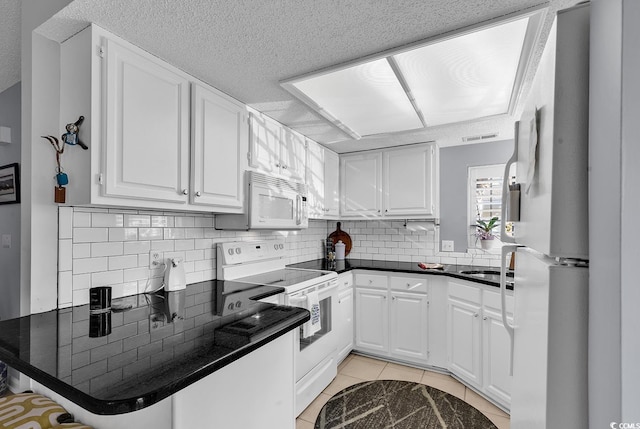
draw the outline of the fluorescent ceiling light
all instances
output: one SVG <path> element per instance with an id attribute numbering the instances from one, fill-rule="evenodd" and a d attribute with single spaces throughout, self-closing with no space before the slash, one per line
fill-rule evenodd
<path id="1" fill-rule="evenodd" d="M 292 84 L 293 86 L 310 98 L 316 105 L 360 136 L 422 128 L 422 123 L 391 67 L 386 59 L 380 59 L 352 67 L 313 77 Z"/>
<path id="2" fill-rule="evenodd" d="M 528 22 L 526 18 L 432 44 L 393 56 L 418 106 L 424 116 L 428 126 L 460 122 L 496 115 L 508 113 Z"/>
<path id="3" fill-rule="evenodd" d="M 475 120 L 513 113 L 522 82 L 542 21 L 543 11 L 532 14 L 439 40 L 429 40 L 413 47 L 385 53 L 372 60 L 362 61 L 350 66 L 343 66 L 282 82 L 282 86 L 352 138 L 358 139 L 363 136 L 408 131 L 427 127 Z"/>

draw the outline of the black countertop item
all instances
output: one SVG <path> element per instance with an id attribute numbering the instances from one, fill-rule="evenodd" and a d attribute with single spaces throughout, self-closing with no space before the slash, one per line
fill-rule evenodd
<path id="1" fill-rule="evenodd" d="M 309 312 L 304 309 L 264 303 L 255 300 L 283 292 L 284 288 L 214 280 L 190 285 L 182 291 L 138 295 L 113 300 L 113 305 L 123 308 L 131 305 L 130 309 L 90 315 L 89 305 L 56 310 L 0 322 L 0 360 L 95 414 L 110 415 L 135 411 L 151 405 L 242 357 L 309 320 Z"/>
<path id="2" fill-rule="evenodd" d="M 500 272 L 499 268 L 464 265 L 444 264 L 444 269 L 423 269 L 418 266 L 418 263 L 412 262 L 385 261 L 379 260 L 351 259 L 339 260 L 332 264 L 325 259 L 318 259 L 290 265 L 288 267 L 334 271 L 340 273 L 356 269 L 397 272 L 402 273 L 440 275 L 476 282 L 492 286 L 499 287 L 499 283 L 493 280 L 463 273 L 466 271 L 491 271 Z M 513 290 L 513 282 L 508 279 L 507 284 L 507 289 Z"/>

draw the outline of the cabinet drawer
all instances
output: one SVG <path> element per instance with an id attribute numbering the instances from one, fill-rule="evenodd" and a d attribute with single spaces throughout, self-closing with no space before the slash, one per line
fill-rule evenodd
<path id="1" fill-rule="evenodd" d="M 487 291 L 485 289 L 483 299 L 483 305 L 488 308 L 498 311 L 501 309 L 501 296 L 499 292 Z M 513 314 L 514 306 L 514 298 L 512 294 L 507 294 L 506 299 L 506 309 L 508 313 Z"/>
<path id="2" fill-rule="evenodd" d="M 353 286 L 353 275 L 350 271 L 346 273 L 340 274 L 338 277 L 338 286 L 339 290 L 342 290 L 350 288 Z"/>
<path id="3" fill-rule="evenodd" d="M 387 276 L 383 275 L 371 274 L 356 274 L 355 279 L 355 284 L 358 286 L 362 286 L 374 288 L 382 288 L 386 289 L 388 285 L 388 280 Z"/>
<path id="4" fill-rule="evenodd" d="M 390 287 L 392 290 L 401 291 L 411 292 L 428 293 L 428 285 L 426 276 L 422 277 L 396 277 L 394 276 L 390 278 Z"/>
<path id="5" fill-rule="evenodd" d="M 450 281 L 449 283 L 448 292 L 449 296 L 454 297 L 468 301 L 476 303 L 481 303 L 481 294 L 482 292 L 480 286 L 471 285 L 467 285 L 463 283 L 455 281 Z"/>

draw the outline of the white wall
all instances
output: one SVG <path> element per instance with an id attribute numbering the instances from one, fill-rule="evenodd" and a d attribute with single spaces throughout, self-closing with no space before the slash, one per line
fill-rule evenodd
<path id="1" fill-rule="evenodd" d="M 6 319 L 20 316 L 20 270 L 16 267 L 20 267 L 20 204 L 0 205 L 0 235 L 11 235 L 11 248 L 0 247 L 0 289 L 0 319 Z M 11 145 L 0 145 L 0 166 L 21 161 L 21 84 L 18 83 L 0 93 L 0 125 L 11 128 Z"/>
<path id="2" fill-rule="evenodd" d="M 68 4 L 71 0 L 22 0 L 21 22 L 22 49 L 21 53 L 22 85 L 22 190 L 21 219 L 21 314 L 37 313 L 55 308 L 57 296 L 55 285 L 57 270 L 56 252 L 57 244 L 57 207 L 53 202 L 53 155 L 40 136 L 61 134 L 59 127 L 59 78 L 60 72 L 59 45 L 32 31 Z"/>
<path id="3" fill-rule="evenodd" d="M 635 0 L 593 0 L 592 4 L 591 35 L 590 138 L 590 232 L 589 380 L 590 428 L 610 427 L 611 422 L 640 422 L 640 375 L 637 361 L 640 354 L 640 319 L 636 316 L 640 303 L 640 291 L 637 280 L 637 251 L 634 245 L 640 237 L 637 221 L 640 202 L 638 166 L 640 159 L 638 143 L 640 106 L 640 86 L 637 79 L 640 74 L 639 42 L 640 38 L 640 4 Z"/>

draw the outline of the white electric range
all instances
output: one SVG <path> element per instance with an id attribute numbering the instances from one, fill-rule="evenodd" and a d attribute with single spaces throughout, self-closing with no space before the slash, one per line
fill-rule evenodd
<path id="1" fill-rule="evenodd" d="M 320 330 L 305 337 L 305 330 L 302 326 L 296 333 L 296 353 L 295 357 L 296 387 L 296 414 L 298 415 L 326 388 L 337 374 L 337 342 L 335 330 L 337 319 L 337 272 L 292 268 L 286 268 L 288 251 L 285 240 L 276 240 L 217 243 L 217 278 L 221 280 L 284 287 L 284 293 L 266 299 L 265 301 L 283 305 L 295 306 L 309 309 L 311 300 L 308 296 L 317 294 L 320 313 Z"/>

